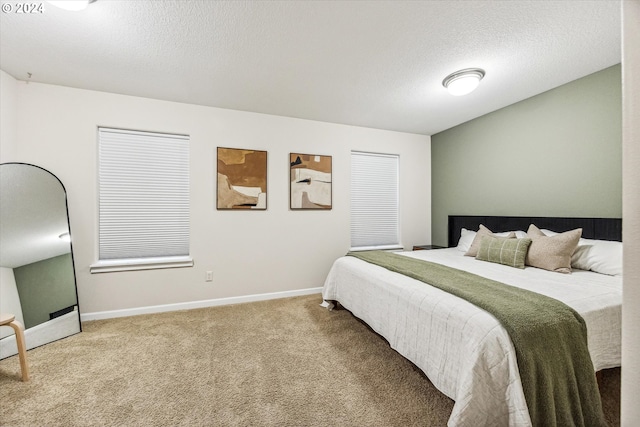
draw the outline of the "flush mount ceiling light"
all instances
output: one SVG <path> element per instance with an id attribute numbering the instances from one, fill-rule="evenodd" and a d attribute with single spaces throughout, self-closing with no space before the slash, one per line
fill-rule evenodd
<path id="1" fill-rule="evenodd" d="M 80 11 L 85 9 L 91 3 L 95 2 L 96 0 L 52 0 L 47 2 L 64 10 L 75 11 Z"/>
<path id="2" fill-rule="evenodd" d="M 457 71 L 447 76 L 442 83 L 444 87 L 448 89 L 449 93 L 455 96 L 460 96 L 468 94 L 477 88 L 481 79 L 485 76 L 485 71 L 478 68 L 470 68 Z"/>

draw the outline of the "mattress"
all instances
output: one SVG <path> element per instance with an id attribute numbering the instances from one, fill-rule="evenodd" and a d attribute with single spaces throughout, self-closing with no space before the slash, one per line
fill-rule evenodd
<path id="1" fill-rule="evenodd" d="M 464 300 L 421 282 L 352 257 L 343 257 L 335 261 L 324 284 L 323 299 L 337 301 L 386 339 L 393 348 L 421 369 L 439 390 L 456 402 L 448 426 L 502 425 L 527 426 L 531 424 L 518 370 L 515 351 L 507 333 L 493 316 Z M 574 269 L 573 274 L 564 274 L 528 267 L 523 270 L 466 257 L 456 248 L 424 251 L 399 252 L 400 255 L 436 262 L 549 296 L 565 303 L 581 314 L 587 325 L 589 350 L 595 370 L 620 366 L 621 352 L 621 318 L 622 278 Z"/>

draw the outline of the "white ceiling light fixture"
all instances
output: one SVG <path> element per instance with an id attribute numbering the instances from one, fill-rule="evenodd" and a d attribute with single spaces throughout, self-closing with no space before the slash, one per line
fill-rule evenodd
<path id="1" fill-rule="evenodd" d="M 86 9 L 89 4 L 95 2 L 96 0 L 52 0 L 47 2 L 64 10 L 75 11 L 80 11 Z"/>
<path id="2" fill-rule="evenodd" d="M 468 94 L 477 88 L 481 80 L 485 74 L 484 70 L 477 68 L 469 68 L 467 69 L 459 70 L 447 76 L 442 83 L 445 88 L 447 88 L 450 94 L 456 96 L 460 96 Z"/>

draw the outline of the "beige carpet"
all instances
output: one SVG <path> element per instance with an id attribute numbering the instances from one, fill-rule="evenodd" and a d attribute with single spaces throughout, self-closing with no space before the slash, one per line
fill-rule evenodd
<path id="1" fill-rule="evenodd" d="M 386 342 L 345 310 L 330 312 L 320 306 L 320 295 L 312 295 L 280 300 L 90 322 L 84 324 L 82 333 L 28 352 L 32 379 L 27 383 L 19 382 L 19 359 L 13 357 L 0 361 L 0 426 L 367 426 L 445 426 L 454 402 L 437 391 L 420 371 L 390 348 Z M 605 408 L 613 425 L 618 425 L 619 370 L 612 370 L 604 376 Z"/>

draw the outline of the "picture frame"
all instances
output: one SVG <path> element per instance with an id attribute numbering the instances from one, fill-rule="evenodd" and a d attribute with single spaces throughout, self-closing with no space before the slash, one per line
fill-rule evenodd
<path id="1" fill-rule="evenodd" d="M 267 210 L 267 151 L 248 149 L 217 147 L 217 168 L 216 209 L 221 210 Z"/>
<path id="2" fill-rule="evenodd" d="M 290 210 L 332 210 L 332 157 L 327 155 L 318 155 L 298 153 L 290 153 L 289 159 L 290 171 L 290 193 L 289 191 Z"/>

